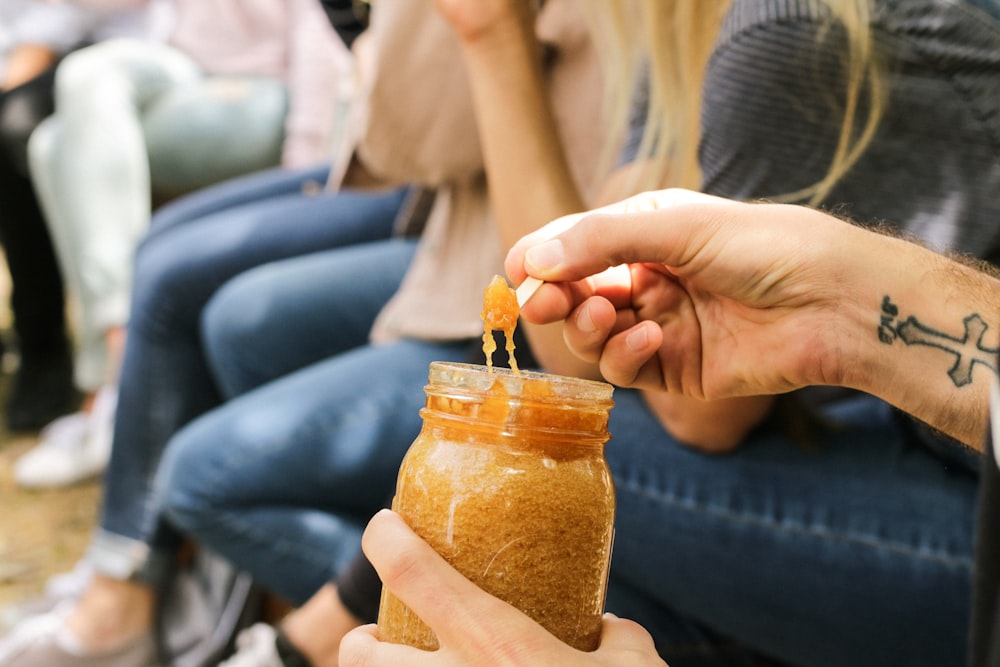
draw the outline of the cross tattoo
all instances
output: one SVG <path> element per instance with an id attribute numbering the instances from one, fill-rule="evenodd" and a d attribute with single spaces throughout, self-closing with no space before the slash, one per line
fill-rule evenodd
<path id="1" fill-rule="evenodd" d="M 922 345 L 940 349 L 956 356 L 954 364 L 948 374 L 958 388 L 972 382 L 973 370 L 976 364 L 981 364 L 997 372 L 997 355 L 1000 348 L 988 348 L 982 342 L 988 328 L 987 324 L 977 312 L 964 318 L 964 338 L 957 338 L 931 328 L 923 324 L 911 315 L 900 324 L 893 326 L 899 310 L 886 295 L 883 301 L 879 333 L 880 341 L 890 345 L 896 337 L 907 345 Z"/>

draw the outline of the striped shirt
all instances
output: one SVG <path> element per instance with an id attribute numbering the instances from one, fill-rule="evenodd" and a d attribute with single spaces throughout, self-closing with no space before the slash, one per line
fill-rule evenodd
<path id="1" fill-rule="evenodd" d="M 834 189 L 823 205 L 862 222 L 882 220 L 908 229 L 936 248 L 953 248 L 1000 263 L 1000 20 L 985 9 L 993 0 L 978 0 L 978 6 L 959 0 L 876 0 L 873 27 L 874 40 L 887 72 L 888 106 L 870 147 Z M 825 5 L 817 0 L 736 0 L 725 20 L 705 77 L 700 154 L 705 192 L 741 199 L 769 197 L 800 190 L 820 180 L 829 169 L 843 117 L 845 36 L 841 29 L 831 28 Z"/>
<path id="2" fill-rule="evenodd" d="M 884 221 L 910 231 L 937 249 L 956 249 L 1000 264 L 1000 0 L 875 0 L 872 31 L 885 70 L 888 106 L 870 146 L 824 201 L 823 207 L 862 222 Z M 707 68 L 703 90 L 702 131 L 699 153 L 704 192 L 737 199 L 769 198 L 801 190 L 823 179 L 831 164 L 843 118 L 845 36 L 820 0 L 733 0 Z M 642 130 L 648 91 L 639 90 L 624 161 L 634 156 Z M 858 112 L 858 127 L 867 118 L 864 107 Z"/>

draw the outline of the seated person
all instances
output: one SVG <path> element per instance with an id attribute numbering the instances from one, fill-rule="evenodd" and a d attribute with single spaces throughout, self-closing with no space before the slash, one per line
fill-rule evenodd
<path id="1" fill-rule="evenodd" d="M 811 209 L 789 205 L 745 204 L 676 190 L 659 192 L 591 214 L 561 220 L 521 240 L 509 253 L 506 267 L 516 283 L 529 275 L 548 281 L 523 309 L 523 317 L 537 323 L 565 321 L 568 344 L 583 359 L 598 362 L 608 376 L 625 385 L 672 392 L 699 400 L 759 394 L 778 394 L 813 385 L 844 386 L 869 392 L 978 451 L 986 440 L 990 392 L 997 384 L 1000 315 L 998 274 L 984 265 L 948 258 L 917 244 L 866 230 Z M 363 547 L 388 587 L 436 631 L 442 647 L 434 653 L 378 642 L 376 626 L 358 628 L 343 638 L 340 663 L 376 667 L 400 665 L 491 665 L 501 661 L 537 665 L 663 665 L 647 632 L 633 622 L 607 615 L 600 648 L 589 655 L 572 650 L 518 611 L 483 592 L 455 572 L 394 514 L 385 510 L 374 518 L 364 536 Z M 985 579 L 977 591 L 984 597 L 972 665 L 986 665 L 990 637 L 997 641 L 989 610 L 996 599 L 995 579 Z M 971 319 L 982 323 L 982 336 L 971 346 L 954 339 L 912 340 L 906 330 L 950 331 Z M 909 316 L 886 318 L 885 296 Z M 984 524 L 979 528 L 992 546 L 997 526 Z M 621 262 L 629 263 L 631 272 L 605 270 Z M 812 576 L 825 576 L 819 562 Z M 739 345 L 730 337 L 733 331 L 740 331 Z M 996 478 L 996 462 L 986 460 Z M 980 564 L 992 569 L 995 559 Z M 694 317 L 684 315 L 690 303 Z"/>
<path id="2" fill-rule="evenodd" d="M 173 197 L 227 179 L 279 165 L 289 168 L 307 168 L 329 160 L 337 96 L 350 68 L 350 56 L 326 20 L 318 0 L 214 0 L 172 0 L 175 20 L 165 42 L 158 39 L 113 39 L 78 50 L 59 63 L 56 75 L 54 113 L 33 132 L 29 143 L 29 163 L 71 301 L 72 328 L 76 337 L 75 380 L 84 397 L 81 414 L 73 417 L 74 428 L 53 429 L 17 463 L 16 476 L 32 486 L 55 486 L 94 476 L 107 465 L 131 285 L 131 263 L 139 238 L 148 228 L 153 207 Z"/>

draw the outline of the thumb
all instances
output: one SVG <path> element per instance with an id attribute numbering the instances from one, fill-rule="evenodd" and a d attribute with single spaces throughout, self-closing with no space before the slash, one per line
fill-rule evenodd
<path id="1" fill-rule="evenodd" d="M 687 203 L 723 203 L 727 200 L 693 191 L 674 188 L 665 190 L 645 192 L 615 203 L 592 210 L 563 216 L 524 236 L 510 249 L 505 260 L 505 271 L 515 284 L 520 284 L 528 274 L 526 270 L 525 256 L 528 251 L 548 241 L 561 236 L 566 230 L 573 229 L 580 221 L 604 214 L 613 215 L 628 214 L 667 208 Z M 559 246 L 553 250 L 540 252 L 555 252 L 551 260 L 546 260 L 541 256 L 536 257 L 533 270 L 547 271 L 555 260 L 557 266 L 560 259 Z M 537 277 L 543 277 L 541 274 L 531 273 Z"/>
<path id="2" fill-rule="evenodd" d="M 551 282 L 578 280 L 601 272 L 608 268 L 622 264 L 653 262 L 675 267 L 682 266 L 695 257 L 718 229 L 725 210 L 734 204 L 702 195 L 706 200 L 692 201 L 658 201 L 659 208 L 645 208 L 640 210 L 604 209 L 581 215 L 550 238 L 538 237 L 535 244 L 528 243 L 523 249 L 523 269 L 526 274 Z"/>
<path id="3" fill-rule="evenodd" d="M 649 632 L 636 622 L 622 618 L 610 613 L 605 613 L 602 625 L 602 633 L 599 647 L 603 650 L 623 650 L 627 651 L 644 650 L 651 653 L 655 653 L 655 644 Z"/>

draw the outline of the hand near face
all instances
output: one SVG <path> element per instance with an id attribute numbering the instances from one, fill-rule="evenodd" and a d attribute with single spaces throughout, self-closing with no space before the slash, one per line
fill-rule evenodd
<path id="1" fill-rule="evenodd" d="M 511 21 L 527 20 L 534 16 L 536 3 L 531 0 L 435 0 L 435 4 L 443 17 L 447 20 L 462 41 L 473 42 L 491 31 L 500 30 Z"/>

